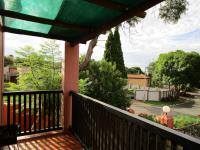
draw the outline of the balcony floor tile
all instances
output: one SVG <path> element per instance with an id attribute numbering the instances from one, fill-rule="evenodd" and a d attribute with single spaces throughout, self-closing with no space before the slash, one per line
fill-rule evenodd
<path id="1" fill-rule="evenodd" d="M 84 150 L 74 136 L 70 133 L 65 134 L 63 133 L 60 133 L 56 134 L 50 134 L 31 138 L 27 138 L 21 139 L 19 140 L 17 145 L 18 145 L 19 150 Z M 17 146 L 15 145 L 11 145 L 10 148 L 10 150 L 18 149 L 17 148 Z M 4 147 L 3 150 L 7 150 L 8 148 L 9 147 Z"/>

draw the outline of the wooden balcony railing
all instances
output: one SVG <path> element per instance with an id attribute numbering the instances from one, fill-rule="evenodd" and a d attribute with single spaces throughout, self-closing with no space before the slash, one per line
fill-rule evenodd
<path id="1" fill-rule="evenodd" d="M 91 98 L 83 95 L 71 92 L 72 98 L 72 130 L 86 148 L 86 149 L 97 150 L 200 150 L 200 140 L 195 138 L 176 131 L 156 123 L 150 121 L 112 106 Z"/>
<path id="2" fill-rule="evenodd" d="M 61 129 L 60 117 L 61 111 L 61 95 L 63 92 L 59 90 L 60 91 L 36 91 L 4 92 L 3 97 L 4 95 L 4 108 L 3 108 L 5 119 L 3 120 L 4 124 L 10 125 L 11 124 L 16 124 L 20 125 L 19 134 L 20 135 L 25 135 L 43 132 Z"/>

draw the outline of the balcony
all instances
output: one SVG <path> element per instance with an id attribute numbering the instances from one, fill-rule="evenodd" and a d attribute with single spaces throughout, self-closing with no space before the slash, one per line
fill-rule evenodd
<path id="1" fill-rule="evenodd" d="M 2 7 L 0 10 L 0 14 L 2 18 L 0 24 L 0 119 L 0 125 L 20 124 L 18 136 L 18 145 L 19 149 L 62 149 L 77 150 L 82 149 L 81 146 L 86 149 L 99 150 L 172 150 L 200 150 L 200 140 L 178 132 L 147 120 L 99 101 L 71 91 L 71 97 L 69 94 L 71 90 L 78 91 L 79 57 L 79 43 L 85 43 L 125 21 L 135 16 L 140 17 L 144 17 L 146 13 L 145 11 L 163 1 L 164 0 L 147 0 L 135 1 L 125 0 L 120 2 L 114 1 L 74 1 L 45 1 L 40 1 L 40 5 L 35 1 L 10 1 L 2 0 Z M 4 33 L 7 32 L 49 38 L 66 41 L 65 43 L 64 66 L 62 70 L 63 78 L 62 87 L 63 91 L 45 91 L 23 92 L 3 92 L 3 87 L 4 45 Z M 3 7 L 4 4 L 10 7 Z M 33 14 L 33 6 L 35 9 Z M 63 101 L 60 100 L 63 96 Z M 13 21 L 6 21 L 9 19 Z M 11 147 L 13 149 L 16 145 Z"/>
<path id="2" fill-rule="evenodd" d="M 112 106 L 86 96 L 72 92 L 70 94 L 72 98 L 72 125 L 69 131 L 64 133 L 62 129 L 61 106 L 62 91 L 36 91 L 32 92 L 4 92 L 4 98 L 6 109 L 4 110 L 6 115 L 5 124 L 20 124 L 20 129 L 18 135 L 18 149 L 62 149 L 77 150 L 85 148 L 85 149 L 102 150 L 167 150 L 198 150 L 200 147 L 200 140 L 176 131 L 156 123 L 147 120 Z M 13 148 L 17 146 L 15 145 L 10 147 Z"/>

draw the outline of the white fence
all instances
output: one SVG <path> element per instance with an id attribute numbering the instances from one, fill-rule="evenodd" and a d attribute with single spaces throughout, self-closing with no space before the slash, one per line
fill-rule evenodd
<path id="1" fill-rule="evenodd" d="M 136 90 L 135 94 L 135 98 L 136 100 L 153 101 L 160 101 L 161 99 L 165 99 L 173 97 L 177 96 L 176 95 L 174 91 L 166 90 L 153 90 L 147 89 L 149 90 Z"/>

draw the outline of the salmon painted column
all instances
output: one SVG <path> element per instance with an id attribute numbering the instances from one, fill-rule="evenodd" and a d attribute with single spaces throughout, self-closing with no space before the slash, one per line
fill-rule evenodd
<path id="1" fill-rule="evenodd" d="M 70 91 L 78 91 L 78 87 L 79 71 L 79 45 L 71 46 L 69 43 L 65 42 L 65 55 L 63 73 L 63 84 L 62 82 L 64 95 L 63 100 L 63 105 L 64 111 L 63 109 L 64 120 L 63 125 L 64 123 L 64 131 L 67 132 L 67 131 L 72 124 L 72 99 L 70 95 L 69 94 Z"/>
<path id="2" fill-rule="evenodd" d="M 4 72 L 3 74 L 4 70 L 4 33 L 2 31 L 2 27 L 0 22 L 0 125 L 4 124 L 3 123 L 3 96 L 4 80 Z"/>

